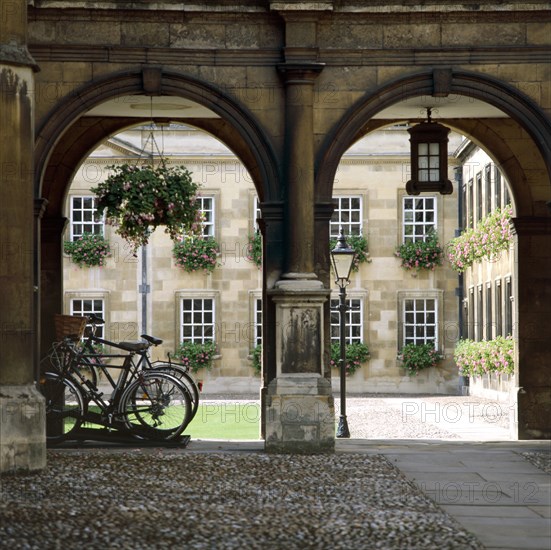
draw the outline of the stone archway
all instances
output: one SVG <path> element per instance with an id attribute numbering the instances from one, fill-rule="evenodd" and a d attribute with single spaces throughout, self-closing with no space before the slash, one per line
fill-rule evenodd
<path id="1" fill-rule="evenodd" d="M 377 113 L 399 101 L 418 96 L 444 97 L 451 94 L 463 95 L 483 101 L 500 109 L 510 117 L 497 122 L 488 120 L 450 120 L 449 125 L 463 132 L 492 152 L 508 179 L 516 201 L 516 216 L 513 220 L 517 238 L 516 281 L 517 310 L 516 391 L 511 400 L 518 420 L 512 435 L 521 439 L 551 438 L 551 389 L 546 359 L 551 353 L 551 344 L 547 336 L 533 328 L 546 325 L 551 309 L 548 297 L 551 286 L 551 278 L 548 267 L 551 262 L 551 221 L 545 212 L 551 183 L 551 122 L 538 106 L 526 96 L 511 86 L 496 79 L 468 72 L 442 69 L 399 79 L 356 103 L 334 127 L 319 150 L 316 166 L 316 200 L 318 208 L 316 223 L 320 230 L 320 239 L 316 248 L 316 266 L 328 266 L 327 250 L 329 237 L 322 210 L 331 200 L 333 180 L 342 154 L 358 139 L 382 124 L 372 119 Z M 318 276 L 328 284 L 328 273 L 322 268 Z"/>
<path id="2" fill-rule="evenodd" d="M 201 128 L 218 138 L 231 148 L 247 168 L 256 186 L 264 216 L 265 247 L 272 249 L 263 265 L 265 282 L 271 271 L 280 272 L 282 256 L 277 249 L 282 227 L 282 216 L 279 168 L 269 140 L 250 112 L 220 91 L 201 81 L 180 75 L 149 68 L 142 71 L 113 74 L 93 82 L 62 100 L 38 130 L 36 144 L 36 171 L 35 190 L 38 203 L 44 206 L 41 210 L 42 216 L 36 230 L 42 257 L 40 278 L 41 282 L 40 313 L 40 348 L 45 351 L 53 339 L 52 327 L 49 321 L 55 312 L 59 312 L 62 302 L 61 237 L 65 223 L 62 213 L 65 193 L 80 162 L 102 139 L 136 123 L 136 118 L 121 117 L 103 118 L 82 116 L 93 107 L 121 95 L 152 95 L 177 96 L 192 100 L 212 110 L 220 118 L 200 119 L 186 119 L 186 123 Z M 264 313 L 267 326 L 273 325 L 269 320 L 274 314 L 271 304 L 265 301 Z M 269 375 L 269 368 L 265 368 L 265 380 Z M 266 342 L 271 338 L 266 330 Z"/>

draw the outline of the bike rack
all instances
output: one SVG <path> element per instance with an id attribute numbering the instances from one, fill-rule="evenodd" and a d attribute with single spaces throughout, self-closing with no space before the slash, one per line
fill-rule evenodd
<path id="1" fill-rule="evenodd" d="M 153 447 L 180 448 L 185 448 L 190 441 L 190 435 L 182 435 L 173 440 L 161 440 L 139 439 L 112 429 L 101 429 L 81 428 L 64 441 L 56 444 L 47 445 L 51 448 L 71 448 L 96 447 L 100 446 L 111 447 L 146 448 Z M 105 445 L 97 445 L 102 443 Z"/>

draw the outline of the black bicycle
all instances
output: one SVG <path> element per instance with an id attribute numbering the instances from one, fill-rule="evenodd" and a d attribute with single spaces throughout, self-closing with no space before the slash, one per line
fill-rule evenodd
<path id="1" fill-rule="evenodd" d="M 167 370 L 143 369 L 134 360 L 136 353 L 146 350 L 145 343 L 116 342 L 99 339 L 105 344 L 122 350 L 127 353 L 104 354 L 96 352 L 90 353 L 73 334 L 55 344 L 47 359 L 54 368 L 41 376 L 41 386 L 46 399 L 47 429 L 47 440 L 51 443 L 57 443 L 74 436 L 82 425 L 95 424 L 111 430 L 121 430 L 139 438 L 163 440 L 172 440 L 180 436 L 192 417 L 192 406 L 189 389 Z M 98 371 L 111 383 L 112 391 L 110 397 L 105 397 L 98 387 L 97 380 Z M 116 378 L 109 372 L 113 369 L 119 369 L 119 374 Z"/>

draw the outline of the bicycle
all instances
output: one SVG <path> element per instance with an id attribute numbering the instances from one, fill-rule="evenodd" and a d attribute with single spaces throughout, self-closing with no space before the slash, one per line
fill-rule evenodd
<path id="1" fill-rule="evenodd" d="M 146 342 L 120 342 L 114 346 L 127 351 L 131 351 L 140 358 L 135 366 L 138 370 L 143 369 L 148 371 L 155 370 L 169 373 L 180 381 L 187 387 L 192 405 L 192 420 L 195 415 L 199 406 L 200 389 L 196 382 L 189 372 L 189 367 L 182 364 L 173 362 L 172 358 L 168 354 L 168 361 L 160 361 L 151 362 L 149 356 L 150 347 L 162 344 L 163 340 L 143 333 L 140 337 Z M 96 387 L 98 383 L 96 361 L 101 355 L 96 350 L 96 344 L 113 346 L 114 343 L 96 336 L 97 325 L 105 323 L 102 318 L 94 314 L 88 316 L 89 326 L 87 336 L 82 342 L 82 369 L 90 375 Z"/>
<path id="2" fill-rule="evenodd" d="M 139 369 L 132 360 L 136 352 L 143 350 L 143 343 L 117 343 L 104 340 L 106 344 L 125 350 L 127 354 L 92 354 L 95 359 L 93 366 L 105 373 L 113 388 L 110 399 L 105 399 L 94 381 L 84 376 L 78 366 L 91 360 L 78 346 L 74 335 L 65 337 L 56 346 L 56 370 L 43 373 L 40 381 L 46 400 L 47 426 L 47 440 L 51 443 L 58 443 L 70 437 L 85 423 L 99 424 L 110 430 L 115 429 L 127 432 L 138 438 L 172 440 L 181 434 L 191 419 L 192 407 L 188 388 L 168 372 Z M 100 358 L 124 358 L 122 365 L 106 364 Z M 116 381 L 107 369 L 121 369 Z"/>

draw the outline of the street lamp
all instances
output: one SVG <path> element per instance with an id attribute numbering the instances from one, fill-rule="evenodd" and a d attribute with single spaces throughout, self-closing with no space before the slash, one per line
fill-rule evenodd
<path id="1" fill-rule="evenodd" d="M 350 282 L 350 275 L 355 256 L 355 250 L 349 246 L 341 229 L 335 248 L 331 251 L 331 255 L 335 276 L 335 283 L 340 287 L 339 298 L 340 339 L 340 416 L 336 436 L 338 438 L 349 438 L 350 436 L 346 415 L 346 341 L 345 328 L 346 320 L 345 315 L 348 308 L 346 304 L 346 287 Z"/>

